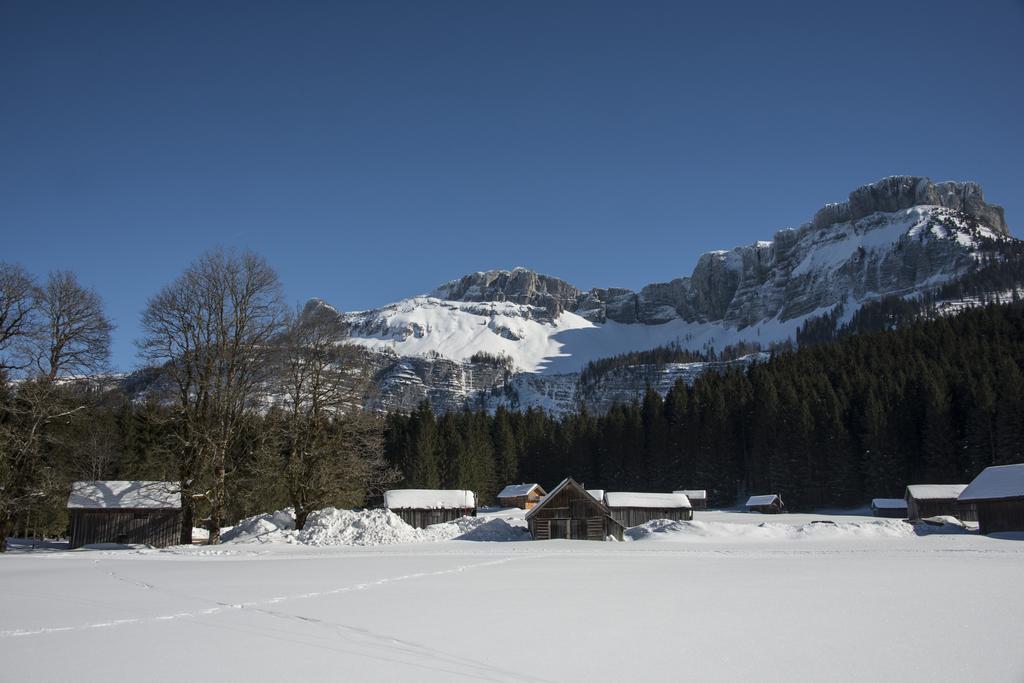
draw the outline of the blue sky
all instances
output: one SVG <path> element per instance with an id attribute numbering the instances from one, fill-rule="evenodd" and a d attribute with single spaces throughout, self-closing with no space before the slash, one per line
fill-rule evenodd
<path id="1" fill-rule="evenodd" d="M 1021 2 L 731 3 L 699 8 L 680 2 L 574 2 L 42 3 L 0 1 L 0 260 L 17 262 L 39 274 L 68 267 L 100 292 L 117 324 L 114 364 L 131 368 L 139 314 L 147 299 L 205 249 L 218 246 L 254 249 L 278 270 L 292 302 L 318 296 L 347 311 L 384 304 L 476 270 L 522 265 L 565 278 L 578 286 L 639 286 L 688 274 L 701 252 L 769 238 L 776 229 L 799 224 L 858 185 L 897 173 L 979 181 L 989 200 L 1004 205 L 1014 234 L 1024 235 L 1024 6 Z"/>

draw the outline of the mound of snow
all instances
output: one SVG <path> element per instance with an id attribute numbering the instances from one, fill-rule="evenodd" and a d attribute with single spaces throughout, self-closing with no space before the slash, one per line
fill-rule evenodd
<path id="1" fill-rule="evenodd" d="M 474 518 L 464 517 L 454 522 L 434 526 L 445 527 L 456 524 L 462 531 L 460 535 L 454 536 L 454 540 L 494 542 L 503 542 L 529 540 L 531 539 L 528 529 L 525 525 L 514 523 L 519 520 L 498 518 Z M 427 530 L 435 528 L 431 527 Z"/>
<path id="2" fill-rule="evenodd" d="M 288 509 L 257 515 L 241 520 L 237 525 L 222 533 L 221 538 L 222 542 L 241 543 L 269 543 L 282 542 L 291 543 L 295 541 L 295 518 L 293 509 Z"/>
<path id="3" fill-rule="evenodd" d="M 730 541 L 759 541 L 779 539 L 799 540 L 804 539 L 825 540 L 847 538 L 895 538 L 913 536 L 914 528 L 901 520 L 891 519 L 879 519 L 878 521 L 860 522 L 813 522 L 801 525 L 767 522 L 757 525 L 720 522 L 653 520 L 642 525 L 628 529 L 625 533 L 627 537 L 635 541 L 650 540 L 664 540 L 681 542 Z"/>
<path id="4" fill-rule="evenodd" d="M 421 541 L 420 532 L 406 523 L 390 510 L 380 509 L 355 511 L 330 507 L 311 513 L 298 537 L 300 543 L 316 546 L 328 546 L 341 545 L 364 546 L 413 542 Z"/>

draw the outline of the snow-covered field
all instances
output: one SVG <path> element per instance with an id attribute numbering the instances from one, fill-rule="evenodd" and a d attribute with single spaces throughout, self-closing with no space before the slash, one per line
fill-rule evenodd
<path id="1" fill-rule="evenodd" d="M 96 550 L 18 549 L 0 559 L 0 681 L 219 680 L 282 681 L 627 681 L 730 680 L 785 681 L 1024 681 L 1024 650 L 1018 642 L 1024 611 L 1024 538 L 994 538 L 913 528 L 901 521 L 854 516 L 806 515 L 761 516 L 727 512 L 698 512 L 693 523 L 656 522 L 630 531 L 629 543 L 461 541 L 452 528 L 405 543 L 400 528 L 381 536 L 380 519 L 358 518 L 362 536 L 347 528 L 340 510 L 317 523 L 319 545 L 310 545 L 272 520 L 262 530 L 278 536 L 257 541 L 252 535 L 218 547 Z M 521 515 L 495 512 L 465 529 L 507 527 L 504 538 L 517 538 Z M 351 542 L 383 545 L 335 545 L 321 541 L 345 537 Z"/>

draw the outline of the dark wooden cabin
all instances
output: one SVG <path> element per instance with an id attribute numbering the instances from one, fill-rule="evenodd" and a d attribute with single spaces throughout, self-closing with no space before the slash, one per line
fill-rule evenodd
<path id="1" fill-rule="evenodd" d="M 612 518 L 607 507 L 584 489 L 581 485 L 571 478 L 566 478 L 525 515 L 534 540 L 565 539 L 576 539 L 602 541 L 612 537 L 618 540 L 623 540 L 624 527 Z"/>
<path id="2" fill-rule="evenodd" d="M 606 492 L 604 499 L 605 504 L 613 518 L 626 528 L 637 526 L 656 519 L 681 520 L 691 520 L 693 515 L 689 500 L 682 493 L 645 493 L 623 492 Z"/>
<path id="3" fill-rule="evenodd" d="M 513 507 L 528 510 L 533 508 L 546 493 L 544 489 L 538 484 L 534 483 L 530 483 L 506 485 L 497 496 L 497 501 L 500 506 L 505 507 Z"/>
<path id="4" fill-rule="evenodd" d="M 904 499 L 882 498 L 876 498 L 872 500 L 871 507 L 873 516 L 878 517 L 906 519 L 908 511 L 907 504 Z"/>
<path id="5" fill-rule="evenodd" d="M 80 481 L 74 483 L 67 504 L 70 529 L 70 548 L 103 543 L 140 544 L 163 547 L 179 544 L 183 539 L 183 522 L 180 489 L 176 483 L 152 481 Z"/>
<path id="6" fill-rule="evenodd" d="M 784 505 L 780 496 L 776 494 L 759 495 L 751 496 L 746 503 L 745 507 L 747 512 L 757 512 L 765 514 L 777 514 L 782 512 Z"/>
<path id="7" fill-rule="evenodd" d="M 977 476 L 960 495 L 958 499 L 961 506 L 974 506 L 980 533 L 985 534 L 1005 532 L 1024 532 L 1024 463 L 989 467 Z"/>
<path id="8" fill-rule="evenodd" d="M 394 489 L 386 491 L 384 495 L 384 505 L 410 525 L 417 528 L 424 528 L 430 525 L 452 521 L 464 516 L 476 516 L 475 494 L 469 490 Z"/>
<path id="9" fill-rule="evenodd" d="M 928 484 L 924 485 L 911 485 L 906 488 L 905 500 L 907 504 L 907 520 L 918 520 L 938 516 L 952 516 L 964 521 L 976 521 L 977 514 L 973 504 L 960 504 L 958 500 L 961 493 L 968 487 L 964 484 Z"/>
<path id="10" fill-rule="evenodd" d="M 707 490 L 679 490 L 673 492 L 685 495 L 689 501 L 692 510 L 703 510 L 707 509 Z"/>

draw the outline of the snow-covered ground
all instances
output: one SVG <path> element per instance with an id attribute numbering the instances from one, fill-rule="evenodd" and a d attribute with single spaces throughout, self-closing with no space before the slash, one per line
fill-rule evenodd
<path id="1" fill-rule="evenodd" d="M 107 681 L 121 677 L 151 681 L 252 680 L 496 681 L 759 680 L 1024 681 L 1024 651 L 1018 644 L 1024 606 L 1024 538 L 990 538 L 932 528 L 918 530 L 900 521 L 852 515 L 761 515 L 698 510 L 692 523 L 657 522 L 629 531 L 634 541 L 619 543 L 563 541 L 505 543 L 431 539 L 380 545 L 308 545 L 298 541 L 228 543 L 218 547 L 103 550 L 17 549 L 0 560 L 0 681 Z M 492 511 L 473 523 L 518 526 L 522 513 Z M 315 528 L 335 528 L 335 539 L 348 532 L 332 512 Z M 356 521 L 373 534 L 379 522 L 363 516 Z"/>

